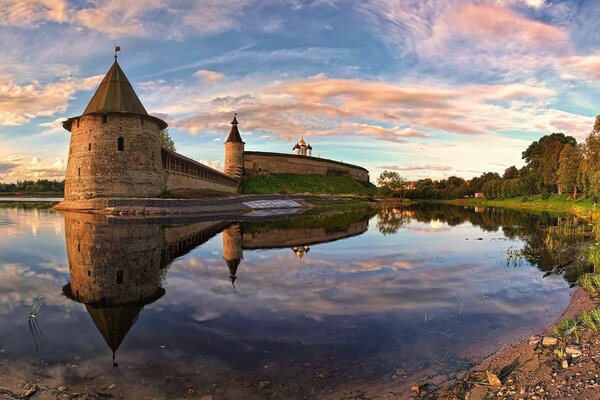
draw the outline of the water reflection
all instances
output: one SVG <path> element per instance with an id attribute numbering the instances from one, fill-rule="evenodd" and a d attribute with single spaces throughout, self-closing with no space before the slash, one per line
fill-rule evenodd
<path id="1" fill-rule="evenodd" d="M 143 308 L 161 298 L 165 293 L 163 285 L 168 267 L 173 260 L 186 254 L 221 232 L 222 240 L 222 254 L 234 288 L 237 274 L 245 249 L 264 249 L 291 248 L 299 258 L 310 250 L 309 244 L 323 243 L 361 234 L 368 230 L 368 218 L 357 221 L 342 218 L 335 227 L 330 225 L 331 218 L 312 218 L 309 225 L 298 229 L 289 221 L 245 222 L 203 221 L 171 225 L 165 224 L 165 219 L 132 219 L 108 217 L 100 215 L 63 212 L 70 282 L 63 287 L 63 293 L 72 300 L 84 304 L 95 325 L 113 354 L 113 365 L 118 366 L 115 360 L 117 350 L 136 321 Z M 357 218 L 363 218 L 365 214 L 361 213 Z"/>
<path id="2" fill-rule="evenodd" d="M 531 333 L 553 320 L 568 302 L 568 283 L 576 282 L 578 270 L 589 268 L 582 248 L 596 234 L 581 220 L 545 214 L 431 205 L 340 210 L 293 217 L 233 216 L 226 221 L 184 217 L 151 219 L 111 217 L 66 213 L 61 217 L 46 209 L 0 208 L 0 232 L 10 233 L 0 244 L 0 322 L 26 319 L 33 298 L 43 294 L 44 304 L 39 317 L 45 332 L 38 357 L 31 342 L 22 345 L 20 337 L 28 325 L 0 324 L 0 350 L 11 344 L 6 356 L 18 372 L 44 378 L 51 373 L 61 383 L 93 382 L 106 376 L 123 390 L 122 395 L 156 398 L 185 397 L 189 385 L 214 394 L 213 383 L 224 389 L 219 398 L 313 398 L 333 391 L 346 393 L 361 385 L 406 385 L 424 375 L 452 374 L 468 366 L 475 355 Z M 120 368 L 110 368 L 110 354 L 116 355 Z M 519 262 L 507 266 L 507 253 Z M 574 259 L 560 271 L 554 267 Z M 76 372 L 66 365 L 78 364 Z M 258 385 L 269 380 L 268 388 Z M 9 368 L 0 364 L 0 372 Z"/>

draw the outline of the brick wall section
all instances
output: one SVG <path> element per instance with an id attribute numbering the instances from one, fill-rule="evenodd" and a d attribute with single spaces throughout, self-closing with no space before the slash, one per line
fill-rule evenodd
<path id="1" fill-rule="evenodd" d="M 329 176 L 347 176 L 360 181 L 369 181 L 369 171 L 359 166 L 322 158 L 307 156 L 280 153 L 258 152 L 252 152 L 246 151 L 244 154 L 244 169 L 245 173 L 244 178 L 248 178 L 258 175 L 268 175 L 274 173 L 307 174 L 315 174 Z"/>
<path id="2" fill-rule="evenodd" d="M 156 197 L 162 192 L 165 186 L 161 157 L 161 150 L 158 124 L 152 119 L 139 115 L 110 113 L 106 115 L 96 114 L 84 115 L 73 121 L 71 128 L 71 136 L 65 186 L 65 200 L 76 200 L 105 197 Z M 123 139 L 123 151 L 119 151 L 118 144 L 119 137 Z"/>
<path id="3" fill-rule="evenodd" d="M 175 196 L 181 198 L 193 198 L 214 196 L 232 194 L 237 194 L 239 187 L 239 181 L 229 176 L 175 152 L 166 149 L 162 149 L 162 165 L 164 170 L 165 176 L 166 189 Z"/>

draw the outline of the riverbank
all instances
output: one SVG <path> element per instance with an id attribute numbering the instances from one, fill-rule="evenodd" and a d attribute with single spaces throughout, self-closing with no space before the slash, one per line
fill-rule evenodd
<path id="1" fill-rule="evenodd" d="M 63 198 L 64 195 L 63 192 L 0 192 L 0 198 L 4 197 L 11 198 L 15 197 L 32 198 Z"/>
<path id="2" fill-rule="evenodd" d="M 517 399 L 564 399 L 569 398 L 600 399 L 600 376 L 599 371 L 600 345 L 599 320 L 590 322 L 598 304 L 598 299 L 581 287 L 573 293 L 569 307 L 555 323 L 535 336 L 523 339 L 514 344 L 504 347 L 485 359 L 472 369 L 458 377 L 450 383 L 443 384 L 425 379 L 411 388 L 414 394 L 410 399 L 444 400 L 459 399 L 481 400 L 494 398 Z M 553 195 L 545 200 L 540 195 L 503 199 L 488 199 L 474 198 L 450 200 L 431 200 L 427 203 L 441 203 L 475 207 L 490 207 L 570 213 L 593 221 L 600 216 L 592 199 L 583 198 L 573 201 L 565 195 Z M 556 339 L 556 343 L 543 345 L 543 338 Z"/>
<path id="3" fill-rule="evenodd" d="M 492 199 L 478 198 L 468 198 L 448 200 L 426 200 L 426 202 L 445 203 L 467 206 L 480 207 L 486 207 L 484 206 L 517 209 L 540 210 L 571 213 L 586 218 L 600 217 L 600 208 L 596 208 L 592 199 L 588 198 L 580 198 L 574 201 L 567 195 L 563 195 L 553 194 L 543 200 L 541 195 L 527 196 L 523 196 L 511 198 Z"/>
<path id="4" fill-rule="evenodd" d="M 442 400 L 460 399 L 481 400 L 493 398 L 554 399 L 600 399 L 600 377 L 598 369 L 598 360 L 600 353 L 600 336 L 597 331 L 584 325 L 578 318 L 597 307 L 597 300 L 580 287 L 572 295 L 570 305 L 556 322 L 538 334 L 503 348 L 483 361 L 452 383 L 439 389 L 431 389 L 425 382 L 412 388 L 415 394 L 411 399 Z"/>

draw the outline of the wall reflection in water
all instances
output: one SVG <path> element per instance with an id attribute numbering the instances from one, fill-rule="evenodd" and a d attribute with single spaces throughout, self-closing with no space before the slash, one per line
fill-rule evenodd
<path id="1" fill-rule="evenodd" d="M 224 266 L 234 287 L 245 250 L 291 248 L 300 258 L 310 250 L 310 245 L 333 241 L 362 234 L 367 231 L 369 214 L 356 216 L 359 220 L 352 219 L 339 221 L 332 227 L 328 218 L 314 221 L 308 226 L 295 228 L 290 221 L 237 222 L 203 221 L 171 224 L 166 219 L 134 219 L 116 218 L 99 215 L 63 212 L 70 282 L 63 287 L 64 294 L 72 300 L 84 304 L 96 327 L 113 353 L 114 366 L 118 365 L 115 361 L 116 352 L 145 306 L 159 300 L 165 293 L 163 285 L 170 263 L 175 259 L 186 254 L 221 232 Z"/>

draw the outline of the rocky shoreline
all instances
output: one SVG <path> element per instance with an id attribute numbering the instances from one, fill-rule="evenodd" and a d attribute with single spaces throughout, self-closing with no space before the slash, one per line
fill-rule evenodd
<path id="1" fill-rule="evenodd" d="M 569 306 L 557 321 L 538 335 L 524 339 L 500 350 L 489 357 L 455 381 L 438 389 L 433 389 L 425 382 L 412 388 L 414 395 L 408 399 L 438 399 L 442 400 L 459 399 L 479 400 L 490 399 L 600 399 L 600 334 L 591 330 L 584 330 L 578 340 L 579 344 L 575 344 L 573 338 L 556 338 L 556 329 L 563 321 L 571 319 L 596 307 L 596 301 L 586 292 L 580 288 L 574 292 Z"/>

